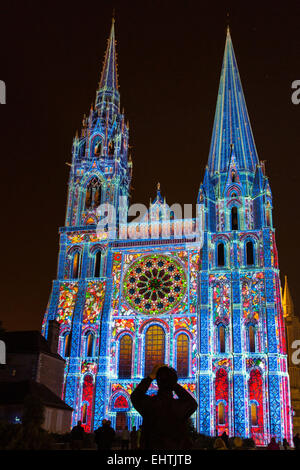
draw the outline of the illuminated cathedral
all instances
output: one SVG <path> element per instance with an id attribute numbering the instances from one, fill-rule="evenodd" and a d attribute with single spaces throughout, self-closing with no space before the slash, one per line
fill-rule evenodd
<path id="1" fill-rule="evenodd" d="M 60 323 L 58 351 L 66 360 L 63 400 L 74 409 L 73 424 L 81 420 L 87 432 L 91 432 L 100 426 L 103 418 L 110 419 L 115 429 L 141 424 L 142 418 L 131 405 L 130 394 L 143 377 L 149 373 L 154 363 L 163 362 L 177 369 L 180 384 L 195 397 L 199 405 L 193 419 L 197 430 L 202 434 L 214 436 L 226 431 L 228 435 L 253 438 L 258 445 L 264 445 L 274 436 L 278 440 L 285 438 L 292 442 L 292 415 L 283 311 L 281 299 L 278 259 L 272 216 L 272 194 L 263 163 L 258 158 L 229 30 L 227 34 L 210 149 L 206 168 L 196 201 L 199 214 L 203 215 L 203 233 L 194 219 L 180 220 L 167 204 L 159 187 L 148 212 L 154 216 L 135 223 L 124 222 L 124 207 L 120 208 L 120 197 L 129 199 L 133 163 L 129 154 L 129 126 L 120 107 L 115 45 L 115 30 L 113 21 L 96 99 L 73 142 L 65 225 L 59 229 L 60 241 L 57 277 L 54 281 L 42 328 L 43 333 L 47 338 L 49 321 L 54 320 Z M 98 206 L 105 203 L 113 205 L 123 221 L 115 232 L 106 227 L 98 230 L 99 217 Z M 156 382 L 152 382 L 149 394 L 156 394 Z M 168 230 L 163 216 L 167 211 L 169 216 Z M 179 230 L 181 221 L 186 230 Z"/>

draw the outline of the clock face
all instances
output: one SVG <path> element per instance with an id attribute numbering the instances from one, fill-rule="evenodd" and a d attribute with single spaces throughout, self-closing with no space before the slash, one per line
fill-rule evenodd
<path id="1" fill-rule="evenodd" d="M 177 306 L 182 299 L 186 291 L 187 285 L 187 281 L 184 269 L 181 264 L 169 256 L 159 255 L 151 255 L 140 258 L 129 267 L 125 274 L 123 286 L 124 292 L 124 296 L 129 306 L 139 313 L 156 315 L 165 313 Z"/>

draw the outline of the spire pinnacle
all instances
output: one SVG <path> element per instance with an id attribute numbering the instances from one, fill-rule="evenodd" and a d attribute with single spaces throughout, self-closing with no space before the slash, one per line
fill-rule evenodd
<path id="1" fill-rule="evenodd" d="M 230 14 L 228 11 L 226 17 L 227 15 L 227 36 L 229 35 L 230 37 L 230 25 L 229 27 L 230 23 Z"/>
<path id="2" fill-rule="evenodd" d="M 211 143 L 208 162 L 209 169 L 211 174 L 227 172 L 228 168 L 231 150 L 231 144 L 233 144 L 237 162 L 239 169 L 248 171 L 254 173 L 258 162 L 258 158 L 250 123 L 240 77 L 232 43 L 229 26 L 227 26 L 226 40 L 222 68 L 219 86 L 215 116 Z"/>
<path id="3" fill-rule="evenodd" d="M 285 281 L 283 297 L 282 302 L 284 317 L 289 317 L 294 316 L 294 306 L 291 294 L 289 288 L 288 283 L 287 276 L 285 276 Z"/>
<path id="4" fill-rule="evenodd" d="M 115 19 L 113 15 L 110 33 L 108 40 L 103 64 L 101 76 L 97 93 L 96 100 L 96 107 L 103 106 L 103 110 L 105 110 L 108 103 L 112 103 L 115 107 L 115 111 L 118 112 L 120 104 L 120 99 L 118 82 L 117 65 L 116 43 L 115 38 Z"/>
<path id="5" fill-rule="evenodd" d="M 159 182 L 157 183 L 156 192 L 156 197 L 154 198 L 153 205 L 154 205 L 158 203 L 159 203 L 163 204 L 164 200 L 161 194 L 160 189 L 161 191 L 161 186 Z"/>
<path id="6" fill-rule="evenodd" d="M 107 45 L 103 67 L 100 81 L 99 85 L 99 89 L 108 89 L 112 91 L 114 90 L 118 90 L 117 67 L 116 55 L 116 51 L 115 44 L 116 46 L 115 35 L 115 26 L 114 28 L 115 20 L 113 13 L 110 35 L 108 40 Z"/>

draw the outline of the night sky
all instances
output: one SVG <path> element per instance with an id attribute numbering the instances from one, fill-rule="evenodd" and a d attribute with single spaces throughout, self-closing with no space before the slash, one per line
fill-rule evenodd
<path id="1" fill-rule="evenodd" d="M 287 273 L 296 311 L 300 301 L 298 268 L 300 264 L 299 235 L 300 105 L 296 106 L 291 103 L 291 83 L 300 78 L 300 3 L 259 1 L 241 2 L 238 7 L 229 2 L 123 0 L 119 1 L 102 0 L 82 2 L 60 1 L 8 1 L 1 8 L 1 50 L 0 79 L 6 82 L 7 104 L 0 107 L 2 232 L 1 269 L 1 318 L 6 329 L 39 329 L 48 300 L 52 281 L 56 276 L 58 248 L 58 228 L 64 224 L 68 176 L 72 142 L 76 129 L 80 129 L 83 114 L 88 112 L 95 96 L 114 7 L 116 12 L 116 31 L 121 104 L 130 123 L 130 142 L 133 161 L 132 201 L 147 204 L 155 195 L 158 180 L 168 203 L 195 203 L 208 155 L 224 48 L 228 11 L 231 33 L 259 157 L 266 162 L 266 172 L 270 179 L 274 208 L 273 214 L 282 280 Z"/>

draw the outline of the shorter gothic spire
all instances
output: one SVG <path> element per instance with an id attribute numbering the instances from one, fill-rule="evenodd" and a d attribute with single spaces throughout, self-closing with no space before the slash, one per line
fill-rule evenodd
<path id="1" fill-rule="evenodd" d="M 154 202 L 158 202 L 163 203 L 164 201 L 163 197 L 162 197 L 160 189 L 161 189 L 161 186 L 159 182 L 157 184 L 157 192 L 156 197 Z"/>

